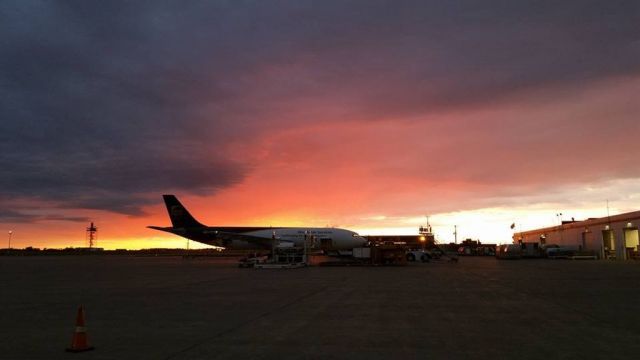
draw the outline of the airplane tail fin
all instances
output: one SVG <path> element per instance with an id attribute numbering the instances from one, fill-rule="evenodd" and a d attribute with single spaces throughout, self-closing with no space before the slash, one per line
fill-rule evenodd
<path id="1" fill-rule="evenodd" d="M 197 221 L 179 201 L 174 195 L 162 195 L 173 226 L 175 228 L 183 228 L 200 227 L 204 227 L 204 225 Z"/>

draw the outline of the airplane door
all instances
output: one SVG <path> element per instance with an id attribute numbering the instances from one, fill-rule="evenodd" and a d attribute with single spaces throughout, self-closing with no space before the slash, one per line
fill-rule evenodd
<path id="1" fill-rule="evenodd" d="M 320 238 L 320 245 L 321 249 L 326 250 L 330 249 L 333 247 L 333 243 L 331 238 Z"/>

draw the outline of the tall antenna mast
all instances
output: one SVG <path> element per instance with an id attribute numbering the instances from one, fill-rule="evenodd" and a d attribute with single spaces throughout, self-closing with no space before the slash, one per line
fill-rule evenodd
<path id="1" fill-rule="evenodd" d="M 97 227 L 93 224 L 95 223 L 91 222 L 89 227 L 86 228 L 86 235 L 89 247 L 89 248 L 93 248 L 96 245 L 97 241 Z"/>

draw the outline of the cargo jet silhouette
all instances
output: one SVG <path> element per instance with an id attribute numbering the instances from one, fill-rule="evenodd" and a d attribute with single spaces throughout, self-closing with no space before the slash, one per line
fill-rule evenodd
<path id="1" fill-rule="evenodd" d="M 303 246 L 305 239 L 314 238 L 323 250 L 348 250 L 366 245 L 367 240 L 353 231 L 338 228 L 270 227 L 206 226 L 196 220 L 174 195 L 162 195 L 173 226 L 169 227 L 149 226 L 147 228 L 168 232 L 205 244 L 232 249 L 270 249 L 276 239 L 279 247 Z"/>

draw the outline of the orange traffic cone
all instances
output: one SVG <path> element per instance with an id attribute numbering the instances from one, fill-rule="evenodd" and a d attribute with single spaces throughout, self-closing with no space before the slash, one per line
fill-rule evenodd
<path id="1" fill-rule="evenodd" d="M 78 310 L 76 321 L 76 325 L 72 340 L 71 346 L 65 350 L 71 352 L 80 352 L 92 350 L 95 348 L 89 345 L 86 332 L 84 310 L 81 305 Z"/>

